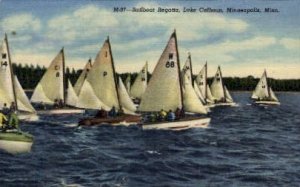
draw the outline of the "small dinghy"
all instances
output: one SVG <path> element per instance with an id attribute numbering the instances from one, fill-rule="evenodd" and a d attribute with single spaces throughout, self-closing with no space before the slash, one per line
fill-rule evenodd
<path id="1" fill-rule="evenodd" d="M 102 109 L 107 111 L 112 109 L 113 107 L 117 110 L 120 110 L 122 108 L 124 114 L 119 116 L 111 117 L 92 117 L 83 119 L 79 121 L 79 125 L 87 125 L 85 126 L 106 124 L 115 125 L 122 125 L 137 124 L 141 121 L 141 117 L 136 114 L 135 115 L 136 107 L 132 101 L 124 84 L 120 77 L 117 79 L 111 47 L 110 42 L 108 37 L 104 43 L 97 55 L 95 61 L 86 78 L 83 83 L 81 90 L 79 94 L 79 101 L 76 107 L 87 109 L 93 109 L 98 110 Z"/>
<path id="2" fill-rule="evenodd" d="M 237 105 L 233 100 L 230 93 L 227 88 L 224 84 L 223 81 L 222 74 L 220 66 L 219 66 L 212 83 L 210 89 L 211 87 L 211 91 L 212 95 L 215 99 L 215 106 L 237 106 Z"/>
<path id="3" fill-rule="evenodd" d="M 63 47 L 53 60 L 47 70 L 38 84 L 34 90 L 31 98 L 31 102 L 35 103 L 39 107 L 45 110 L 38 110 L 37 114 L 69 114 L 84 113 L 84 109 L 75 108 L 78 101 L 78 98 L 69 80 L 66 80 L 65 73 L 65 61 L 64 50 Z M 55 106 L 59 101 L 60 103 L 58 108 L 52 107 L 47 107 L 47 105 Z"/>
<path id="4" fill-rule="evenodd" d="M 2 43 L 1 49 L 0 50 L 1 54 L 0 79 L 0 108 L 5 108 L 5 102 L 8 108 L 9 104 L 10 104 L 14 103 L 14 107 L 18 114 L 19 119 L 24 120 L 30 121 L 34 121 L 38 119 L 38 117 L 35 110 L 31 104 L 20 83 L 17 77 L 18 76 L 15 76 L 13 72 L 12 63 L 7 35 L 5 35 L 5 37 Z"/>
<path id="5" fill-rule="evenodd" d="M 254 91 L 251 97 L 254 101 L 254 103 L 264 105 L 280 105 L 280 103 L 278 99 L 272 89 L 268 84 L 267 79 L 267 75 L 266 70 L 265 70 Z"/>
<path id="6" fill-rule="evenodd" d="M 113 125 L 125 125 L 123 126 L 135 125 L 140 124 L 142 119 L 141 116 L 136 115 L 124 114 L 119 116 L 113 117 L 107 117 L 103 118 L 99 117 L 87 118 L 80 120 L 78 124 L 81 126 L 86 126 L 103 125 L 108 125 L 106 124 Z"/>
<path id="7" fill-rule="evenodd" d="M 15 130 L 7 130 L 4 132 L 5 131 L 0 131 L 0 149 L 12 154 L 23 153 L 30 152 L 33 142 L 33 136 L 27 133 L 21 131 Z"/>
<path id="8" fill-rule="evenodd" d="M 138 109 L 146 115 L 156 115 L 152 112 L 156 113 L 162 110 L 171 111 L 179 110 L 187 112 L 194 113 L 195 115 L 187 117 L 181 117 L 178 119 L 168 121 L 164 119 L 162 120 L 156 119 L 148 121 L 147 118 L 141 125 L 143 129 L 148 130 L 152 129 L 173 130 L 182 130 L 192 128 L 204 128 L 208 126 L 211 118 L 206 117 L 207 111 L 199 99 L 192 85 L 190 71 L 186 71 L 180 72 L 180 66 L 176 32 L 174 31 L 169 40 L 169 41 L 157 63 L 145 92 L 142 96 L 141 103 Z"/>

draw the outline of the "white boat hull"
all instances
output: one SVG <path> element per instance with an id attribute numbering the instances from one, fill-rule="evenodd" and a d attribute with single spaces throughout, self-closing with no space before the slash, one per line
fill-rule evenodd
<path id="1" fill-rule="evenodd" d="M 14 154 L 30 152 L 33 142 L 14 141 L 6 140 L 0 140 L 0 149 L 1 149 L 9 153 Z"/>
<path id="2" fill-rule="evenodd" d="M 280 102 L 276 101 L 255 101 L 256 104 L 269 105 L 280 105 Z"/>
<path id="3" fill-rule="evenodd" d="M 229 102 L 227 103 L 216 103 L 212 105 L 209 106 L 212 107 L 224 106 L 228 106 L 235 107 L 239 105 L 237 103 Z"/>
<path id="4" fill-rule="evenodd" d="M 209 124 L 211 119 L 209 118 L 198 118 L 190 120 L 174 121 L 170 121 L 155 123 L 146 124 L 142 124 L 142 129 L 145 130 L 157 129 L 158 130 L 174 130 L 178 131 L 179 130 L 183 130 L 191 128 L 207 128 Z"/>
<path id="5" fill-rule="evenodd" d="M 39 120 L 39 116 L 36 114 L 18 114 L 18 118 L 21 120 L 26 121 L 38 121 Z"/>
<path id="6" fill-rule="evenodd" d="M 59 114 L 82 114 L 86 111 L 83 109 L 53 109 L 49 110 L 43 110 L 37 111 L 37 114 L 41 115 L 46 114 L 50 114 L 54 115 Z"/>

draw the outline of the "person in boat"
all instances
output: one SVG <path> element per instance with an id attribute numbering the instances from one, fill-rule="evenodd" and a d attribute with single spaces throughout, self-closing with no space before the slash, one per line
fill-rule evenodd
<path id="1" fill-rule="evenodd" d="M 120 108 L 118 112 L 119 117 L 120 116 L 124 114 L 124 111 L 122 106 L 120 106 Z"/>
<path id="2" fill-rule="evenodd" d="M 171 111 L 173 110 L 169 110 L 169 112 L 167 114 L 167 121 L 174 121 L 175 119 L 175 114 Z"/>
<path id="3" fill-rule="evenodd" d="M 59 108 L 63 108 L 64 106 L 63 100 L 61 99 L 60 98 L 58 104 Z"/>
<path id="4" fill-rule="evenodd" d="M 115 106 L 113 106 L 109 112 L 110 113 L 108 113 L 110 117 L 116 117 L 117 113 L 116 112 Z"/>
<path id="5" fill-rule="evenodd" d="M 11 114 L 13 112 L 16 111 L 16 107 L 15 102 L 11 102 L 10 109 L 9 108 Z"/>
<path id="6" fill-rule="evenodd" d="M 107 111 L 106 111 L 102 108 L 100 108 L 100 109 L 97 113 L 95 117 L 100 118 L 107 118 L 108 114 L 107 115 Z"/>
<path id="7" fill-rule="evenodd" d="M 159 116 L 158 116 L 160 121 L 162 121 L 166 119 L 167 114 L 162 108 L 160 112 L 159 111 Z"/>
<path id="8" fill-rule="evenodd" d="M 0 129 L 3 130 L 6 128 L 7 117 L 6 116 L 1 110 L 0 113 Z"/>
<path id="9" fill-rule="evenodd" d="M 15 111 L 11 113 L 9 119 L 8 125 L 8 129 L 17 129 L 18 131 L 20 130 L 19 125 L 19 120 L 17 114 L 17 112 Z"/>
<path id="10" fill-rule="evenodd" d="M 177 119 L 177 120 L 185 117 L 185 113 L 183 109 L 177 108 L 175 112 L 175 119 Z"/>
<path id="11" fill-rule="evenodd" d="M 2 113 L 6 116 L 9 115 L 10 111 L 10 109 L 8 108 L 6 103 L 5 102 L 2 109 Z"/>
<path id="12" fill-rule="evenodd" d="M 42 102 L 44 101 L 40 102 L 40 107 L 42 110 L 46 110 L 46 106 L 44 102 Z"/>
<path id="13" fill-rule="evenodd" d="M 58 99 L 55 99 L 54 102 L 53 106 L 55 109 L 59 108 L 59 104 Z"/>

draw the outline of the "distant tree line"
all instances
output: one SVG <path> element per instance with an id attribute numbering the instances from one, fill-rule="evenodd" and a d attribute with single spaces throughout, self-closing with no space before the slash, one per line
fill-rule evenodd
<path id="1" fill-rule="evenodd" d="M 13 64 L 13 69 L 15 74 L 18 78 L 21 84 L 24 89 L 34 89 L 38 83 L 41 79 L 46 70 L 46 67 L 37 65 L 35 66 L 33 65 Z M 225 84 L 229 90 L 241 90 L 250 91 L 254 90 L 257 83 L 258 83 L 259 79 L 252 76 L 246 77 L 224 77 L 223 79 Z M 300 91 L 300 79 L 275 79 L 269 78 L 268 82 L 272 89 L 276 91 Z M 76 81 L 81 74 L 82 70 L 76 70 L 73 68 L 66 67 L 66 76 L 71 82 L 74 85 Z M 124 82 L 129 74 L 129 73 L 118 74 Z M 131 84 L 134 81 L 138 74 L 139 73 L 131 73 Z M 208 83 L 211 84 L 213 78 L 208 78 Z M 151 77 L 151 75 L 148 71 L 148 77 L 149 75 L 148 81 Z"/>

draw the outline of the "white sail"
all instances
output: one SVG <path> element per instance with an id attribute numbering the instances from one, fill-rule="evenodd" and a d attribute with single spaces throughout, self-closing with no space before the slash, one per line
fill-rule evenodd
<path id="1" fill-rule="evenodd" d="M 120 99 L 120 103 L 123 108 L 123 109 L 126 114 L 126 111 L 131 111 L 131 113 L 135 113 L 133 112 L 136 111 L 136 108 L 129 95 L 123 83 L 123 82 L 119 76 L 119 80 L 118 89 Z"/>
<path id="2" fill-rule="evenodd" d="M 196 84 L 197 84 L 200 91 L 205 99 L 207 99 L 207 64 L 205 64 L 203 68 L 200 71 L 196 77 L 195 82 L 196 80 Z"/>
<path id="3" fill-rule="evenodd" d="M 268 87 L 266 71 L 265 70 L 257 85 L 251 97 L 253 99 L 263 99 L 268 98 L 270 97 Z"/>
<path id="4" fill-rule="evenodd" d="M 208 85 L 207 83 L 207 97 L 206 101 L 209 103 L 214 103 L 215 99 L 212 94 L 209 86 Z"/>
<path id="5" fill-rule="evenodd" d="M 177 107 L 182 109 L 182 104 L 181 93 L 182 91 L 180 86 L 179 67 L 179 59 L 178 55 L 176 33 L 174 32 L 171 36 L 168 43 L 163 52 L 152 74 L 151 78 L 144 94 L 143 94 L 139 108 L 140 111 L 160 111 L 161 109 L 168 110 L 172 110 L 174 111 Z"/>
<path id="6" fill-rule="evenodd" d="M 185 74 L 184 83 L 183 100 L 184 106 L 184 110 L 187 112 L 199 113 L 203 114 L 207 114 L 207 111 L 199 99 L 193 87 L 190 82 L 191 82 L 189 79 L 187 74 Z"/>
<path id="7" fill-rule="evenodd" d="M 226 99 L 226 102 L 233 102 L 232 96 L 231 95 L 226 86 L 224 86 Z"/>
<path id="8" fill-rule="evenodd" d="M 148 68 L 148 64 L 146 61 L 146 63 L 142 69 L 139 73 L 130 89 L 130 95 L 131 97 L 140 99 L 145 91 L 147 86 L 147 76 Z"/>
<path id="9" fill-rule="evenodd" d="M 26 111 L 31 113 L 35 113 L 36 112 L 32 105 L 31 104 L 28 98 L 19 82 L 17 76 L 14 76 L 15 86 L 16 96 L 17 100 L 18 110 L 22 111 Z"/>
<path id="10" fill-rule="evenodd" d="M 87 63 L 82 71 L 82 72 L 76 82 L 74 86 L 74 90 L 77 96 L 78 94 L 79 96 L 80 91 L 85 79 L 86 79 L 87 75 L 90 70 L 92 66 L 91 59 L 89 59 Z"/>
<path id="11" fill-rule="evenodd" d="M 60 99 L 64 100 L 64 53 L 63 48 L 53 60 L 45 73 L 35 89 L 33 93 L 33 95 L 31 99 L 32 102 L 42 102 L 46 103 L 50 101 L 53 102 L 57 99 L 60 100 Z M 44 100 L 44 96 L 48 97 Z"/>
<path id="12" fill-rule="evenodd" d="M 111 107 L 115 106 L 116 109 L 119 109 L 119 103 L 116 83 L 115 78 L 115 72 L 114 68 L 113 61 L 109 39 L 107 39 L 104 43 L 101 49 L 97 55 L 94 64 L 87 77 L 87 79 L 92 87 L 96 96 L 100 100 L 106 105 L 109 107 Z M 84 99 L 89 99 L 87 98 L 81 98 Z"/>
<path id="13" fill-rule="evenodd" d="M 192 80 L 192 66 L 191 57 L 190 53 L 189 53 L 188 57 L 182 69 L 182 74 L 183 84 L 186 80 L 185 79 L 185 74 L 186 76 L 190 82 L 191 85 L 193 85 Z"/>
<path id="14" fill-rule="evenodd" d="M 271 87 L 270 88 L 270 98 L 275 101 L 279 102 L 278 98 L 276 96 Z"/>
<path id="15" fill-rule="evenodd" d="M 9 56 L 9 50 L 7 44 L 7 38 L 5 37 L 2 43 L 1 50 L 0 78 L 0 89 L 2 93 L 1 92 L 0 99 L 0 106 L 2 107 L 5 102 L 8 105 L 6 106 L 10 106 L 11 102 L 15 102 L 14 99 L 13 84 L 12 79 L 12 75 L 11 64 Z"/>
<path id="16" fill-rule="evenodd" d="M 68 86 L 66 96 L 66 104 L 70 106 L 76 106 L 78 101 L 78 98 L 76 94 L 70 81 L 68 79 Z"/>
<path id="17" fill-rule="evenodd" d="M 93 89 L 90 84 L 87 80 L 85 80 L 82 86 L 80 93 L 78 97 L 78 101 L 76 107 L 80 108 L 91 109 L 98 109 L 102 108 L 109 111 L 110 107 L 106 106 L 103 102 L 99 100 L 97 96 L 95 94 Z"/>
<path id="18" fill-rule="evenodd" d="M 131 74 L 128 74 L 128 75 L 125 81 L 125 86 L 128 93 L 130 93 L 131 85 Z"/>
<path id="19" fill-rule="evenodd" d="M 225 92 L 223 83 L 221 70 L 219 66 L 218 69 L 216 73 L 212 83 L 211 86 L 211 92 L 214 98 L 216 98 L 217 101 L 224 101 L 225 99 Z"/>
<path id="20" fill-rule="evenodd" d="M 202 103 L 205 104 L 205 100 L 201 92 L 200 91 L 200 90 L 196 82 L 194 80 L 194 88 L 195 92 Z"/>

